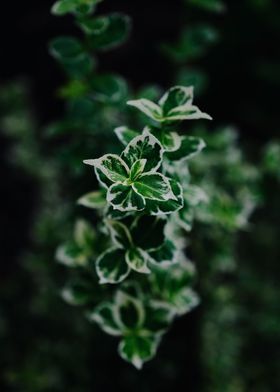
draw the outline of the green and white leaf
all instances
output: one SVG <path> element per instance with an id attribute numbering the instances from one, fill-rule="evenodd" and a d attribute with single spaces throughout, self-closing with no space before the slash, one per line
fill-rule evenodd
<path id="1" fill-rule="evenodd" d="M 83 162 L 88 165 L 94 166 L 94 167 L 102 172 L 110 181 L 115 182 L 124 182 L 128 178 L 129 174 L 129 169 L 127 165 L 118 155 L 112 154 L 107 154 L 98 159 L 84 160 Z"/>
<path id="2" fill-rule="evenodd" d="M 88 263 L 88 256 L 78 245 L 73 242 L 69 242 L 69 243 L 59 246 L 56 252 L 56 260 L 60 263 L 65 265 L 69 267 L 83 267 L 87 265 Z"/>
<path id="3" fill-rule="evenodd" d="M 168 240 L 165 240 L 165 241 L 160 247 L 155 250 L 149 252 L 150 258 L 150 262 L 162 265 L 163 266 L 169 265 L 174 263 L 175 261 L 176 263 L 176 257 L 177 253 L 176 248 L 172 242 Z"/>
<path id="4" fill-rule="evenodd" d="M 105 221 L 110 233 L 112 240 L 116 245 L 121 247 L 125 249 L 130 248 L 133 244 L 132 240 L 131 235 L 128 229 L 124 224 L 119 221 L 115 220 L 110 220 L 108 219 Z"/>
<path id="5" fill-rule="evenodd" d="M 51 11 L 54 15 L 61 16 L 62 16 L 68 13 L 78 13 L 83 11 L 83 13 L 87 13 L 91 12 L 96 5 L 98 3 L 102 1 L 103 0 L 60 0 L 55 2 L 53 6 Z"/>
<path id="6" fill-rule="evenodd" d="M 173 194 L 175 195 L 176 199 L 172 199 L 162 202 L 157 201 L 157 202 L 150 200 L 146 199 L 146 209 L 151 215 L 155 215 L 170 214 L 179 210 L 183 207 L 184 203 L 183 195 L 183 191 L 181 186 L 180 183 L 172 179 L 169 179 L 169 180 Z"/>
<path id="7" fill-rule="evenodd" d="M 128 101 L 127 104 L 136 108 L 146 115 L 152 119 L 156 121 L 161 121 L 163 115 L 161 107 L 148 99 L 143 98 L 141 99 Z"/>
<path id="8" fill-rule="evenodd" d="M 144 197 L 136 191 L 129 185 L 124 185 L 120 183 L 116 183 L 111 186 L 108 190 L 107 195 L 107 200 L 113 207 L 113 208 L 122 212 L 137 211 L 142 211 L 145 207 L 146 203 Z"/>
<path id="9" fill-rule="evenodd" d="M 105 74 L 103 75 L 99 75 L 91 80 L 89 84 L 91 93 L 90 92 L 90 97 L 95 101 L 100 102 L 104 104 L 110 104 L 126 102 L 125 101 L 127 97 L 128 89 L 126 81 L 121 77 L 117 75 L 109 74 Z"/>
<path id="10" fill-rule="evenodd" d="M 160 341 L 160 337 L 156 335 L 144 336 L 131 335 L 131 336 L 128 335 L 123 338 L 119 345 L 118 351 L 121 357 L 128 362 L 133 364 L 136 368 L 140 370 L 145 362 L 149 361 L 151 359 L 155 356 L 156 352 L 158 346 Z"/>
<path id="11" fill-rule="evenodd" d="M 108 283 L 112 284 L 116 284 L 124 280 L 128 276 L 130 269 L 127 264 L 125 260 L 125 254 L 123 250 L 124 249 L 112 248 L 103 253 L 99 256 L 96 262 L 96 271 L 98 276 L 100 280 L 99 283 L 101 284 Z"/>
<path id="12" fill-rule="evenodd" d="M 100 210 L 106 207 L 106 193 L 101 191 L 94 191 L 84 195 L 80 198 L 79 198 L 77 202 L 78 204 L 88 208 Z"/>
<path id="13" fill-rule="evenodd" d="M 132 331 L 137 330 L 142 327 L 145 319 L 145 310 L 142 301 L 128 294 L 124 291 L 118 290 L 115 296 L 114 318 L 119 327 L 122 331 L 124 335 L 125 334 Z"/>
<path id="14" fill-rule="evenodd" d="M 134 247 L 132 247 L 126 251 L 125 258 L 127 263 L 131 269 L 137 272 L 146 274 L 151 272 L 147 265 L 149 258 L 149 254 L 140 248 Z"/>
<path id="15" fill-rule="evenodd" d="M 182 105 L 184 106 L 179 106 L 173 109 L 169 112 L 167 116 L 164 117 L 164 121 L 175 121 L 190 120 L 194 120 L 203 119 L 212 120 L 212 117 L 206 113 L 202 112 L 197 106 L 191 105 L 192 106 L 186 105 Z"/>
<path id="16" fill-rule="evenodd" d="M 163 243 L 165 236 L 164 232 L 167 220 L 165 217 L 161 217 L 148 215 L 147 214 L 136 217 L 132 224 L 130 228 L 132 236 L 134 240 L 135 246 L 136 246 L 144 250 L 148 250 L 157 248 Z"/>
<path id="17" fill-rule="evenodd" d="M 201 152 L 206 146 L 206 145 L 203 139 L 197 137 L 189 136 L 182 136 L 181 139 L 181 143 L 180 148 L 175 151 L 166 153 L 167 158 L 172 161 L 181 161 L 186 160 L 192 158 Z"/>
<path id="18" fill-rule="evenodd" d="M 147 159 L 140 159 L 136 161 L 135 161 L 132 166 L 130 171 L 129 180 L 132 182 L 136 181 L 141 174 L 142 174 L 145 168 L 146 162 L 147 164 Z"/>
<path id="19" fill-rule="evenodd" d="M 176 292 L 176 294 L 171 297 L 172 299 L 172 306 L 176 307 L 176 312 L 178 315 L 182 315 L 190 311 L 194 308 L 199 304 L 199 297 L 191 288 L 185 287 L 180 290 Z"/>
<path id="20" fill-rule="evenodd" d="M 190 185 L 185 189 L 184 193 L 184 197 L 187 203 L 192 206 L 194 207 L 201 203 L 205 203 L 209 202 L 209 198 L 206 193 L 203 189 L 195 185 Z"/>
<path id="21" fill-rule="evenodd" d="M 191 106 L 193 101 L 193 95 L 194 97 L 193 90 L 194 90 L 192 86 L 188 87 L 182 86 L 174 86 L 166 92 L 160 100 L 159 103 L 162 108 L 163 112 L 164 115 L 168 115 L 172 109 L 179 107 L 182 107 Z"/>
<path id="22" fill-rule="evenodd" d="M 146 315 L 144 326 L 145 330 L 153 333 L 159 335 L 165 333 L 174 319 L 175 313 L 174 311 L 166 302 L 157 300 L 150 300 L 148 305 L 145 307 Z"/>
<path id="23" fill-rule="evenodd" d="M 114 132 L 122 144 L 126 145 L 125 146 L 132 141 L 135 137 L 139 136 L 139 132 L 136 131 L 131 129 L 126 126 L 121 126 L 116 128 L 115 128 Z"/>
<path id="24" fill-rule="evenodd" d="M 98 49 L 103 51 L 115 48 L 124 42 L 128 37 L 130 30 L 131 24 L 131 20 L 127 15 L 120 13 L 114 13 L 104 16 L 98 17 L 97 20 L 102 21 L 98 23 L 102 28 L 92 29 L 89 33 L 89 42 L 92 49 Z"/>
<path id="25" fill-rule="evenodd" d="M 92 248 L 93 246 L 93 242 L 95 239 L 95 231 L 94 231 L 92 226 L 86 221 L 82 219 L 79 219 L 76 223 L 74 229 L 74 239 L 76 243 L 80 248 L 85 250 L 86 251 Z"/>
<path id="26" fill-rule="evenodd" d="M 168 178 L 159 173 L 154 173 L 150 174 L 144 174 L 133 183 L 132 187 L 137 193 L 141 195 L 146 199 L 161 201 L 173 200 L 177 200 L 177 199 L 173 192 Z"/>
<path id="27" fill-rule="evenodd" d="M 144 130 L 143 134 L 136 137 L 130 142 L 122 153 L 121 157 L 127 164 L 130 168 L 138 159 L 146 159 L 147 161 L 145 167 L 145 172 L 155 172 L 160 166 L 162 162 L 163 150 L 162 146 L 156 138 L 150 133 L 148 128 Z"/>
<path id="28" fill-rule="evenodd" d="M 115 336 L 119 336 L 123 335 L 119 327 L 114 318 L 114 305 L 109 302 L 104 302 L 106 303 L 102 303 L 98 306 L 91 312 L 87 312 L 87 318 L 91 321 L 93 321 L 99 325 L 99 326 L 102 330 L 110 335 Z"/>
<path id="29" fill-rule="evenodd" d="M 175 151 L 179 149 L 181 144 L 181 137 L 175 132 L 171 132 L 168 130 L 163 129 L 159 129 L 155 127 L 150 127 L 149 130 L 158 140 L 164 149 L 166 151 L 170 152 Z"/>

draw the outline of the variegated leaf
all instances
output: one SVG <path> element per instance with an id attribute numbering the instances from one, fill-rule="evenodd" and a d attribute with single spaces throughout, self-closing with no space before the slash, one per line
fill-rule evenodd
<path id="1" fill-rule="evenodd" d="M 163 149 L 158 140 L 146 129 L 142 135 L 136 137 L 128 144 L 126 148 L 121 155 L 121 157 L 127 164 L 130 168 L 138 159 L 146 159 L 147 161 L 145 167 L 145 172 L 156 171 L 160 167 L 162 160 L 163 153 Z"/>
<path id="2" fill-rule="evenodd" d="M 135 161 L 132 166 L 130 172 L 130 181 L 132 182 L 136 181 L 138 177 L 142 174 L 145 168 L 146 162 L 147 164 L 147 159 L 140 159 L 136 161 Z"/>
<path id="3" fill-rule="evenodd" d="M 179 149 L 175 151 L 166 153 L 167 158 L 172 161 L 181 161 L 192 158 L 193 157 L 199 153 L 204 149 L 206 145 L 203 139 L 197 137 L 189 136 L 182 136 L 181 139 L 181 144 Z"/>
<path id="4" fill-rule="evenodd" d="M 93 166 L 97 169 L 101 171 L 110 181 L 115 182 L 124 182 L 128 177 L 129 173 L 129 169 L 126 163 L 118 156 L 114 154 L 107 154 L 98 159 L 84 160 L 84 163 Z"/>
<path id="5" fill-rule="evenodd" d="M 120 183 L 116 183 L 111 186 L 108 190 L 107 195 L 107 200 L 113 207 L 113 208 L 123 212 L 134 211 L 140 211 L 144 209 L 146 204 L 144 197 L 132 188 L 132 186 L 127 186 Z"/>
<path id="6" fill-rule="evenodd" d="M 129 249 L 128 249 L 125 256 L 127 264 L 128 264 L 131 269 L 140 273 L 150 273 L 150 269 L 148 268 L 147 264 L 149 257 L 148 253 L 141 249 L 142 248 L 133 247 Z"/>
<path id="7" fill-rule="evenodd" d="M 114 304 L 107 302 L 105 302 L 98 306 L 92 311 L 87 313 L 87 318 L 91 321 L 93 321 L 97 323 L 102 330 L 110 335 L 116 336 L 120 336 L 123 334 L 122 333 L 119 327 L 114 318 Z"/>
<path id="8" fill-rule="evenodd" d="M 176 312 L 178 315 L 182 315 L 190 311 L 194 308 L 199 304 L 199 298 L 197 294 L 191 289 L 187 287 L 183 287 L 175 293 L 172 297 L 172 306 L 176 307 Z"/>
<path id="9" fill-rule="evenodd" d="M 163 114 L 166 115 L 173 109 L 179 106 L 179 107 L 186 106 L 191 106 L 193 101 L 193 87 L 175 86 L 174 86 L 164 94 L 164 96 L 160 99 L 159 103 L 163 110 Z"/>
<path id="10" fill-rule="evenodd" d="M 105 192 L 99 191 L 95 191 L 86 194 L 80 198 L 78 199 L 77 203 L 82 206 L 94 209 L 101 209 L 105 208 L 106 204 L 106 196 Z"/>
<path id="11" fill-rule="evenodd" d="M 128 143 L 132 141 L 132 139 L 138 136 L 139 136 L 139 132 L 136 131 L 131 129 L 126 126 L 119 126 L 121 127 L 117 127 L 114 131 L 120 142 L 126 146 Z"/>
<path id="12" fill-rule="evenodd" d="M 118 290 L 115 296 L 115 301 L 114 316 L 117 323 L 119 327 L 123 332 L 124 334 L 130 331 L 137 330 L 142 327 L 145 319 L 145 312 L 143 304 L 140 300 L 128 294 L 124 291 Z"/>
<path id="13" fill-rule="evenodd" d="M 127 101 L 127 104 L 136 108 L 152 119 L 156 121 L 160 121 L 162 117 L 162 111 L 161 107 L 156 104 L 148 99 L 142 98 L 143 99 Z"/>
<path id="14" fill-rule="evenodd" d="M 172 242 L 168 240 L 167 240 L 158 248 L 150 252 L 149 253 L 151 257 L 150 261 L 162 265 L 168 265 L 174 263 L 176 260 L 176 248 Z"/>
<path id="15" fill-rule="evenodd" d="M 179 149 L 181 144 L 181 137 L 175 132 L 170 132 L 170 130 L 165 129 L 161 129 L 154 127 L 150 127 L 149 130 L 159 141 L 165 151 L 175 151 Z"/>
<path id="16" fill-rule="evenodd" d="M 111 248 L 100 255 L 96 262 L 96 270 L 98 275 L 100 279 L 100 284 L 108 283 L 115 284 L 120 282 L 124 280 L 128 276 L 130 269 L 127 264 L 125 260 L 125 254 L 123 249 Z"/>
<path id="17" fill-rule="evenodd" d="M 145 362 L 151 359 L 155 356 L 156 352 L 158 346 L 160 341 L 160 337 L 156 335 L 145 336 L 129 335 L 124 337 L 122 341 L 120 342 L 118 351 L 121 357 L 128 362 L 133 364 L 136 368 L 140 370 Z"/>
<path id="18" fill-rule="evenodd" d="M 212 117 L 206 113 L 202 112 L 198 107 L 193 105 L 191 106 L 186 106 L 182 105 L 184 106 L 179 106 L 173 109 L 165 116 L 164 121 L 175 121 L 190 120 L 194 120 L 203 119 L 212 120 Z"/>
<path id="19" fill-rule="evenodd" d="M 59 246 L 56 252 L 56 260 L 60 263 L 65 265 L 68 267 L 82 267 L 87 265 L 88 263 L 88 258 L 84 251 L 78 245 L 73 242 L 69 242 L 69 243 Z"/>
<path id="20" fill-rule="evenodd" d="M 124 224 L 119 221 L 115 220 L 111 220 L 107 219 L 106 224 L 110 232 L 113 242 L 118 246 L 119 246 L 123 248 L 129 248 L 133 245 L 131 235 L 128 229 Z"/>
<path id="21" fill-rule="evenodd" d="M 161 201 L 173 200 L 177 200 L 177 199 L 172 190 L 169 179 L 159 173 L 153 173 L 151 174 L 144 174 L 133 183 L 132 187 L 137 193 L 141 195 L 146 199 L 156 200 Z"/>
<path id="22" fill-rule="evenodd" d="M 169 179 L 169 180 L 173 194 L 175 195 L 176 199 L 171 199 L 166 201 L 156 202 L 152 200 L 146 200 L 146 210 L 152 215 L 156 215 L 169 214 L 179 210 L 183 207 L 184 203 L 183 196 L 183 191 L 181 185 L 176 181 L 172 179 Z"/>

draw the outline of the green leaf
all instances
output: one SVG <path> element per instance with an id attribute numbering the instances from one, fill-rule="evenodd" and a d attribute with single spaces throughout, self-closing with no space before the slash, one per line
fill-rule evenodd
<path id="1" fill-rule="evenodd" d="M 190 311 L 194 308 L 199 304 L 199 298 L 197 294 L 191 289 L 187 287 L 185 287 L 180 290 L 179 290 L 172 295 L 171 298 L 172 305 L 176 308 L 176 312 L 178 315 L 182 315 Z"/>
<path id="2" fill-rule="evenodd" d="M 124 280 L 129 274 L 130 270 L 125 260 L 125 255 L 123 249 L 111 248 L 100 255 L 96 262 L 96 270 L 98 275 L 100 279 L 100 284 L 108 283 L 115 284 L 120 282 Z"/>
<path id="3" fill-rule="evenodd" d="M 181 36 L 178 43 L 170 45 L 164 45 L 163 48 L 164 52 L 174 61 L 180 63 L 184 63 L 192 61 L 190 60 L 195 60 L 202 56 L 204 56 L 209 49 L 211 45 L 217 42 L 218 36 L 216 29 L 210 26 L 207 26 L 205 23 L 201 25 L 194 25 L 190 27 L 183 29 Z"/>
<path id="4" fill-rule="evenodd" d="M 107 154 L 102 157 L 98 159 L 86 160 L 83 161 L 84 163 L 95 167 L 95 169 L 99 169 L 110 181 L 115 182 L 124 182 L 128 178 L 129 174 L 129 169 L 126 163 L 118 156 L 114 154 Z"/>
<path id="5" fill-rule="evenodd" d="M 93 49 L 108 50 L 116 47 L 122 44 L 128 37 L 130 31 L 131 23 L 130 18 L 124 14 L 118 13 L 113 13 L 111 15 L 99 18 L 99 27 L 102 26 L 102 28 L 97 29 L 95 28 L 88 32 L 89 36 L 88 36 L 90 44 Z M 96 20 L 95 18 L 95 23 L 97 23 Z"/>
<path id="6" fill-rule="evenodd" d="M 172 109 L 179 107 L 184 107 L 188 108 L 192 106 L 193 98 L 193 87 L 175 86 L 168 90 L 160 100 L 159 103 L 162 108 L 164 116 L 168 116 Z"/>
<path id="7" fill-rule="evenodd" d="M 83 31 L 88 35 L 88 34 L 97 35 L 104 33 L 108 27 L 109 23 L 109 18 L 105 16 L 101 16 L 97 17 L 84 19 L 78 22 Z"/>
<path id="8" fill-rule="evenodd" d="M 128 294 L 124 291 L 118 290 L 115 296 L 115 319 L 120 328 L 124 334 L 131 331 L 139 329 L 143 324 L 145 319 L 145 311 L 142 302 L 138 299 L 135 298 Z"/>
<path id="9" fill-rule="evenodd" d="M 172 121 L 192 119 L 200 119 L 202 118 L 207 119 L 211 119 L 211 117 L 205 113 L 201 112 L 199 108 L 193 105 L 193 87 L 176 86 L 168 90 L 166 94 L 163 96 L 159 102 L 162 108 L 163 113 L 164 121 Z"/>
<path id="10" fill-rule="evenodd" d="M 143 98 L 138 100 L 128 101 L 127 104 L 135 107 L 154 120 L 154 121 L 168 123 L 174 121 L 178 121 L 196 119 L 212 119 L 209 115 L 200 111 L 200 109 L 192 104 L 193 98 L 193 87 L 175 86 L 168 91 L 160 100 L 158 105 L 148 100 Z"/>
<path id="11" fill-rule="evenodd" d="M 212 117 L 208 115 L 208 114 L 201 111 L 198 107 L 193 105 L 189 106 L 184 106 L 183 104 L 183 106 L 172 109 L 169 113 L 164 119 L 164 121 L 173 121 L 192 120 L 205 119 L 212 120 Z"/>
<path id="12" fill-rule="evenodd" d="M 123 335 L 118 325 L 115 320 L 114 315 L 114 305 L 108 302 L 105 302 L 95 308 L 92 312 L 88 312 L 87 314 L 87 318 L 91 321 L 93 321 L 97 323 L 102 330 L 110 335 L 115 336 L 119 336 Z"/>
<path id="13" fill-rule="evenodd" d="M 54 15 L 61 16 L 62 16 L 68 13 L 87 14 L 93 11 L 93 10 L 97 3 L 101 2 L 103 0 L 58 0 L 53 6 L 51 11 Z"/>
<path id="14" fill-rule="evenodd" d="M 106 224 L 110 232 L 113 241 L 116 245 L 121 247 L 125 249 L 129 248 L 133 245 L 131 235 L 128 229 L 124 224 L 120 222 L 115 220 L 111 220 L 107 219 Z"/>
<path id="15" fill-rule="evenodd" d="M 59 246 L 56 252 L 56 257 L 57 261 L 69 267 L 83 267 L 87 265 L 88 263 L 88 258 L 86 254 L 84 252 L 78 245 L 73 242 L 69 242 L 69 243 Z"/>
<path id="16" fill-rule="evenodd" d="M 181 137 L 175 132 L 170 132 L 169 130 L 161 129 L 154 127 L 150 127 L 152 128 L 148 128 L 149 130 L 161 144 L 165 151 L 173 151 L 178 150 L 181 144 Z"/>
<path id="17" fill-rule="evenodd" d="M 142 135 L 140 135 L 131 140 L 121 155 L 121 157 L 128 165 L 130 168 L 138 159 L 146 159 L 145 172 L 155 172 L 160 166 L 162 162 L 163 149 L 158 140 L 146 129 L 145 129 Z"/>
<path id="18" fill-rule="evenodd" d="M 125 256 L 127 264 L 128 264 L 131 269 L 137 272 L 142 273 L 150 273 L 150 271 L 148 267 L 147 268 L 147 264 L 149 257 L 148 253 L 141 249 L 141 248 L 134 247 L 129 249 L 128 249 Z"/>
<path id="19" fill-rule="evenodd" d="M 193 185 L 189 185 L 184 191 L 184 197 L 187 203 L 188 204 L 193 207 L 194 207 L 201 203 L 206 203 L 210 200 L 209 199 L 207 195 L 203 189 L 197 186 Z"/>
<path id="20" fill-rule="evenodd" d="M 154 216 L 144 215 L 136 218 L 130 228 L 131 234 L 134 240 L 135 245 L 143 249 L 151 249 L 158 248 L 163 242 L 165 237 L 164 233 L 164 229 L 166 224 L 166 220 L 160 217 Z"/>
<path id="21" fill-rule="evenodd" d="M 152 336 L 125 336 L 121 342 L 120 342 L 118 351 L 121 357 L 125 360 L 133 364 L 137 369 L 142 369 L 143 363 L 153 358 L 156 353 L 157 348 L 159 343 L 159 337 L 155 335 L 156 336 L 150 335 Z"/>
<path id="22" fill-rule="evenodd" d="M 159 173 L 153 173 L 151 174 L 144 174 L 133 183 L 132 187 L 137 193 L 141 195 L 146 199 L 156 200 L 161 201 L 173 200 L 177 200 L 177 199 L 172 190 L 169 179 Z"/>
<path id="23" fill-rule="evenodd" d="M 91 94 L 90 95 L 93 99 L 103 103 L 110 103 L 112 104 L 121 102 L 126 100 L 128 90 L 126 82 L 122 77 L 114 75 L 109 74 L 105 75 L 100 75 L 91 80 L 90 83 Z"/>
<path id="24" fill-rule="evenodd" d="M 167 158 L 172 161 L 179 161 L 189 159 L 193 157 L 199 153 L 204 149 L 206 145 L 203 139 L 197 137 L 189 136 L 182 136 L 181 139 L 181 144 L 179 149 L 175 151 L 166 153 Z"/>
<path id="25" fill-rule="evenodd" d="M 131 100 L 127 102 L 127 104 L 136 108 L 152 119 L 156 121 L 161 121 L 163 115 L 162 110 L 158 105 L 148 99 L 142 98 L 143 99 L 135 100 Z"/>
<path id="26" fill-rule="evenodd" d="M 192 228 L 193 224 L 194 216 L 194 212 L 193 207 L 192 207 L 186 203 L 185 203 L 182 209 L 178 210 L 178 215 L 174 218 L 175 224 L 179 225 L 181 228 L 187 232 L 190 232 Z"/>
<path id="27" fill-rule="evenodd" d="M 79 199 L 77 202 L 78 204 L 83 206 L 86 207 L 94 209 L 101 209 L 105 208 L 106 204 L 106 196 L 104 192 L 100 191 L 95 191 L 86 194 L 80 198 Z"/>
<path id="28" fill-rule="evenodd" d="M 75 38 L 71 37 L 63 36 L 64 37 L 59 37 L 52 40 L 50 44 L 50 51 L 53 56 L 59 61 L 70 60 L 76 59 L 78 56 L 82 56 L 83 54 L 83 47 L 79 40 Z"/>
<path id="29" fill-rule="evenodd" d="M 113 207 L 113 208 L 123 212 L 130 211 L 142 211 L 145 207 L 145 200 L 143 196 L 139 194 L 130 186 L 124 185 L 120 183 L 116 183 L 111 186 L 108 190 L 107 195 L 107 200 Z"/>
<path id="30" fill-rule="evenodd" d="M 155 250 L 149 252 L 149 253 L 151 257 L 150 261 L 162 265 L 169 265 L 175 262 L 176 260 L 176 248 L 172 242 L 168 240 L 166 240 L 160 247 Z"/>
<path id="31" fill-rule="evenodd" d="M 219 13 L 224 12 L 226 9 L 226 7 L 223 1 L 219 0 L 187 0 L 189 3 L 205 10 Z"/>
<path id="32" fill-rule="evenodd" d="M 174 317 L 174 312 L 164 301 L 160 301 L 150 300 L 149 305 L 145 307 L 146 315 L 144 326 L 144 329 L 150 332 L 157 334 L 161 334 L 165 332 L 169 327 Z"/>
<path id="33" fill-rule="evenodd" d="M 92 248 L 94 239 L 95 239 L 95 233 L 91 225 L 87 222 L 85 220 L 79 219 L 76 223 L 74 229 L 74 239 L 77 245 L 83 249 L 87 250 Z"/>
<path id="34" fill-rule="evenodd" d="M 183 314 L 189 311 L 194 307 L 198 305 L 199 301 L 197 296 L 189 286 L 193 283 L 194 273 L 194 266 L 183 257 L 179 258 L 179 262 L 172 265 L 167 269 L 159 268 L 150 275 L 150 279 L 154 282 L 154 289 L 168 307 L 179 315 Z"/>
<path id="35" fill-rule="evenodd" d="M 53 14 L 58 16 L 65 15 L 65 14 L 75 12 L 77 5 L 77 0 L 62 0 L 55 2 L 54 5 L 53 4 L 51 11 Z"/>
<path id="36" fill-rule="evenodd" d="M 122 144 L 126 145 L 125 146 L 132 141 L 135 137 L 139 136 L 139 132 L 132 130 L 129 128 L 125 126 L 119 126 L 121 127 L 117 127 L 114 131 L 116 135 Z"/>
<path id="37" fill-rule="evenodd" d="M 169 201 L 159 202 L 160 201 L 155 202 L 151 200 L 146 199 L 146 207 L 147 211 L 149 211 L 151 215 L 156 215 L 169 214 L 179 210 L 183 207 L 184 202 L 183 197 L 183 191 L 181 185 L 176 181 L 172 179 L 169 179 L 172 191 L 176 198 L 168 200 Z"/>
<path id="38" fill-rule="evenodd" d="M 83 280 L 81 279 L 76 279 L 74 280 L 69 282 L 66 287 L 65 286 L 61 292 L 61 296 L 65 302 L 73 306 L 89 305 L 92 301 L 94 293 L 93 289 L 91 284 L 89 284 Z"/>
<path id="39" fill-rule="evenodd" d="M 135 161 L 132 166 L 130 172 L 130 181 L 134 182 L 135 181 L 140 177 L 143 172 L 146 164 L 147 163 L 147 159 L 140 159 L 136 161 Z"/>
<path id="40" fill-rule="evenodd" d="M 92 71 L 94 64 L 93 59 L 85 51 L 83 46 L 79 40 L 75 38 L 71 37 L 60 37 L 51 41 L 50 46 L 50 52 L 63 66 L 69 74 L 79 78 L 86 76 Z"/>

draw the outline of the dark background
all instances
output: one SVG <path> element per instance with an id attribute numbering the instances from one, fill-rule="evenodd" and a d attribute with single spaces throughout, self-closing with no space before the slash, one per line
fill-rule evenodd
<path id="1" fill-rule="evenodd" d="M 203 22 L 207 21 L 218 28 L 220 35 L 220 41 L 199 63 L 208 73 L 210 84 L 206 92 L 200 99 L 201 107 L 205 107 L 219 124 L 235 124 L 240 131 L 241 139 L 250 145 L 255 155 L 260 147 L 271 138 L 279 137 L 279 106 L 280 64 L 279 53 L 280 31 L 280 5 L 278 1 L 260 1 L 258 6 L 253 6 L 251 1 L 233 1 L 227 1 L 227 13 L 220 15 L 215 15 L 199 12 L 195 16 Z M 6 2 L 1 5 L 0 24 L 0 88 L 9 81 L 22 78 L 28 80 L 29 88 L 29 100 L 33 114 L 40 128 L 59 117 L 63 111 L 63 104 L 57 97 L 55 92 L 65 78 L 56 63 L 49 55 L 47 48 L 50 39 L 61 34 L 75 33 L 71 17 L 57 18 L 51 15 L 49 10 L 53 2 L 44 0 L 24 1 Z M 159 42 L 171 42 L 176 40 L 185 20 L 182 13 L 183 2 L 178 0 L 134 0 L 106 1 L 98 7 L 98 12 L 123 11 L 133 18 L 133 30 L 130 39 L 123 47 L 101 56 L 100 69 L 114 71 L 123 75 L 136 87 L 149 83 L 158 83 L 168 88 L 176 70 L 159 51 Z M 2 158 L 10 146 L 9 140 L 1 135 L 1 217 L 2 221 L 1 270 L 0 284 L 12 281 L 20 268 L 19 256 L 29 243 L 28 228 L 32 220 L 33 207 L 36 202 L 36 185 L 23 173 L 10 167 Z M 169 342 L 162 345 L 160 355 L 175 354 L 183 359 L 175 381 L 172 377 L 172 367 L 161 370 L 162 374 L 170 372 L 170 384 L 160 385 L 152 376 L 150 367 L 147 371 L 145 377 L 152 380 L 150 386 L 152 390 L 168 390 L 173 386 L 177 391 L 181 382 L 189 386 L 189 391 L 196 391 L 200 376 L 194 352 L 197 348 L 195 327 L 197 315 L 196 311 L 182 322 L 176 323 L 169 337 Z M 96 375 L 95 385 L 112 388 L 112 380 L 118 377 L 117 357 L 111 361 L 106 380 L 102 378 L 104 374 Z M 102 350 L 97 350 L 100 357 L 100 364 L 94 364 L 94 359 L 87 358 L 97 369 L 106 366 L 106 354 L 110 349 L 111 340 L 109 339 L 102 359 Z M 182 348 L 178 337 L 185 333 L 193 337 L 189 347 Z M 145 382 L 139 379 L 138 391 L 145 390 Z M 12 305 L 15 313 L 24 302 L 24 297 L 21 303 Z M 53 336 L 63 333 L 63 324 L 60 331 L 48 331 Z M 123 378 L 130 377 L 130 373 L 124 373 Z M 14 328 L 28 328 L 18 325 Z M 118 385 L 124 385 L 124 381 L 120 381 Z M 87 340 L 81 344 L 90 344 Z"/>

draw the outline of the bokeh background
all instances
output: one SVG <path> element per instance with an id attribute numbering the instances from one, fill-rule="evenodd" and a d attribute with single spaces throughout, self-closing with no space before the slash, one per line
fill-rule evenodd
<path id="1" fill-rule="evenodd" d="M 34 227 L 38 211 L 42 206 L 42 192 L 51 193 L 54 189 L 44 188 L 33 167 L 40 164 L 40 155 L 47 157 L 57 153 L 55 141 L 45 143 L 43 135 L 47 126 L 64 115 L 65 106 L 57 91 L 65 81 L 65 76 L 48 51 L 48 42 L 57 35 L 78 34 L 71 16 L 57 18 L 50 14 L 52 1 L 29 1 L 23 2 L 6 2 L 1 6 L 0 23 L 1 59 L 0 63 L 1 189 L 1 205 L 0 346 L 0 390 L 25 392 L 50 391 L 84 392 L 105 389 L 117 391 L 157 391 L 178 390 L 222 392 L 272 392 L 280 390 L 279 372 L 280 362 L 279 262 L 280 258 L 279 239 L 280 232 L 279 183 L 276 175 L 268 175 L 261 183 L 264 201 L 251 218 L 250 229 L 239 233 L 235 243 L 236 269 L 225 274 L 214 276 L 206 261 L 198 267 L 202 282 L 213 279 L 202 294 L 205 300 L 199 308 L 176 322 L 162 343 L 157 358 L 139 373 L 117 357 L 115 341 L 87 323 L 77 309 L 70 307 L 61 300 L 58 293 L 66 272 L 54 262 L 53 252 L 62 233 L 50 233 L 48 244 L 38 245 L 34 239 Z M 262 0 L 226 1 L 219 12 L 211 12 L 203 7 L 196 7 L 186 0 L 131 1 L 125 0 L 106 1 L 99 6 L 98 13 L 121 11 L 131 16 L 133 27 L 129 40 L 122 47 L 99 56 L 99 70 L 119 73 L 127 79 L 134 90 L 148 84 L 157 84 L 165 88 L 191 75 L 197 83 L 199 105 L 212 115 L 216 123 L 212 127 L 233 125 L 239 130 L 239 143 L 251 163 L 258 165 L 262 159 L 261 150 L 270 140 L 279 140 L 280 34 L 280 3 L 276 0 Z M 182 31 L 189 31 L 198 26 L 207 33 L 199 33 L 197 53 L 182 41 Z M 221 296 L 208 298 L 208 290 L 222 287 Z M 69 203 L 82 193 L 75 189 Z M 18 156 L 25 162 L 25 167 L 17 163 Z M 24 138 L 19 131 L 25 128 Z M 52 184 L 59 191 L 60 184 Z M 44 252 L 44 261 L 39 259 Z"/>

